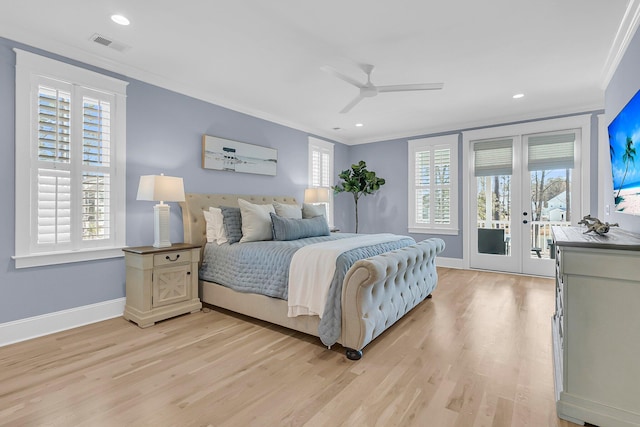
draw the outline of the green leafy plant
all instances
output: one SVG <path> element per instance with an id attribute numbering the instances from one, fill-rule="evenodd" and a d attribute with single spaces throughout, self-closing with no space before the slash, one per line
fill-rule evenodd
<path id="1" fill-rule="evenodd" d="M 366 169 L 366 163 L 362 160 L 357 164 L 353 164 L 350 169 L 345 170 L 340 173 L 339 178 L 343 181 L 332 187 L 334 194 L 345 192 L 349 192 L 353 194 L 355 205 L 355 231 L 358 232 L 358 201 L 361 196 L 372 194 L 379 190 L 381 186 L 385 184 L 385 179 L 376 176 L 375 172 Z"/>

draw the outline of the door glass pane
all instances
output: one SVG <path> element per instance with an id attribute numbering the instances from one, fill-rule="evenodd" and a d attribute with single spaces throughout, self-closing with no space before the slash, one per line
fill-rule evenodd
<path id="1" fill-rule="evenodd" d="M 551 232 L 551 226 L 569 226 L 571 222 L 571 201 L 572 197 L 571 190 L 571 169 L 556 169 L 554 170 L 539 170 L 530 172 L 531 194 L 530 221 L 530 257 L 547 259 L 556 257 Z"/>
<path id="2" fill-rule="evenodd" d="M 498 175 L 494 176 L 481 176 L 476 178 L 477 184 L 477 213 L 478 253 L 501 255 L 510 255 L 511 237 L 510 233 L 511 225 L 511 175 Z"/>

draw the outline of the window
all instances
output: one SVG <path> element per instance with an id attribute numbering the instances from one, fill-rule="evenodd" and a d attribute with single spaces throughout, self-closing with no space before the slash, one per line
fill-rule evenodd
<path id="1" fill-rule="evenodd" d="M 121 249 L 125 242 L 125 102 L 126 82 L 16 49 L 16 242 L 14 259 L 18 268 L 121 256 Z"/>
<path id="2" fill-rule="evenodd" d="M 458 186 L 457 182 L 458 176 L 457 168 L 458 160 L 458 135 L 442 136 L 409 141 L 409 178 L 409 231 L 415 233 L 458 234 Z"/>
<path id="3" fill-rule="evenodd" d="M 319 139 L 310 137 L 309 140 L 309 182 L 308 186 L 311 188 L 320 187 L 324 187 L 329 188 L 334 185 L 333 176 L 334 148 L 333 144 Z M 329 194 L 329 202 L 325 204 L 328 218 L 327 219 L 330 226 L 333 226 L 333 193 L 330 189 Z"/>

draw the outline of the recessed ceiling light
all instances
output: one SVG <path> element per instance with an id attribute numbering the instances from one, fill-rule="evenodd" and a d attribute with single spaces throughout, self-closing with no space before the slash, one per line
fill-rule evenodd
<path id="1" fill-rule="evenodd" d="M 361 123 L 358 123 L 354 125 L 357 127 L 361 127 L 365 126 Z"/>
<path id="2" fill-rule="evenodd" d="M 519 99 L 524 97 L 524 94 L 521 93 L 513 95 L 513 99 Z"/>
<path id="3" fill-rule="evenodd" d="M 121 15 L 116 14 L 111 16 L 111 20 L 117 24 L 125 26 L 130 24 L 130 20 L 125 17 Z"/>

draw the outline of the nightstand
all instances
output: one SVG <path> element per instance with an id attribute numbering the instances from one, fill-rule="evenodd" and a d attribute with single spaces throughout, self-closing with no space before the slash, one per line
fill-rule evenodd
<path id="1" fill-rule="evenodd" d="M 191 244 L 179 243 L 165 248 L 156 248 L 152 246 L 133 247 L 122 249 L 125 253 L 126 275 L 126 303 L 123 317 L 138 324 L 142 328 L 154 325 L 155 322 L 182 314 L 197 312 L 203 307 L 198 297 L 198 264 L 200 257 L 200 246 Z"/>

